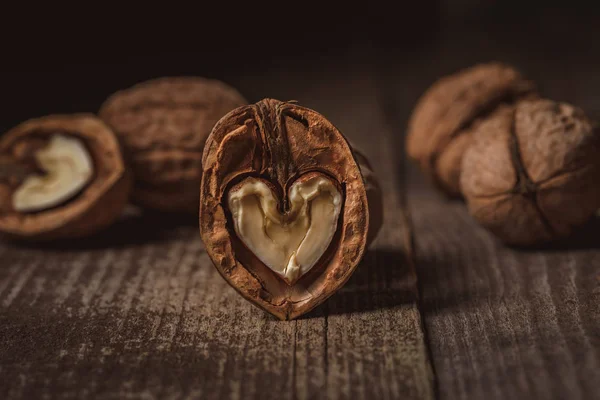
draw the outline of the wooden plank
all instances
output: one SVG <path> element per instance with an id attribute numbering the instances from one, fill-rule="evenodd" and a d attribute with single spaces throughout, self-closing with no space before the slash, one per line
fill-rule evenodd
<path id="1" fill-rule="evenodd" d="M 562 247 L 518 251 L 503 245 L 492 235 L 474 222 L 461 201 L 449 200 L 433 189 L 425 177 L 411 165 L 407 184 L 408 208 L 413 226 L 416 268 L 422 300 L 422 310 L 440 398 L 457 399 L 571 399 L 600 399 L 600 245 L 598 220 Z M 587 36 L 580 30 L 571 35 L 559 28 L 560 38 L 531 32 L 525 26 L 525 32 L 512 29 L 510 34 L 503 28 L 484 37 L 468 30 L 462 34 L 447 33 L 439 44 L 407 59 L 393 61 L 392 90 L 396 97 L 395 109 L 391 111 L 400 137 L 416 99 L 433 81 L 441 76 L 481 61 L 498 60 L 513 63 L 537 81 L 546 96 L 580 105 L 589 112 L 598 114 L 598 97 L 590 82 L 599 82 L 590 65 L 598 66 L 598 53 L 565 49 L 565 53 L 550 64 L 537 54 L 548 54 L 558 42 L 580 43 L 573 38 Z M 518 40 L 527 36 L 527 45 Z M 563 26 L 571 26 L 561 19 Z"/>
<path id="2" fill-rule="evenodd" d="M 504 246 L 474 222 L 460 203 L 448 203 L 430 188 L 412 183 L 409 207 L 415 226 L 417 272 L 421 282 L 425 319 L 442 398 L 597 398 L 600 379 L 600 253 L 597 249 L 598 243 L 583 249 L 519 252 Z M 419 181 L 423 178 L 416 173 L 412 178 Z M 588 233 L 598 236 L 596 227 Z"/>
<path id="3" fill-rule="evenodd" d="M 231 81 L 255 101 L 266 95 L 284 100 L 294 99 L 325 114 L 369 155 L 383 183 L 387 216 L 380 237 L 346 286 L 319 308 L 297 321 L 278 321 L 244 300 L 223 280 L 211 264 L 200 241 L 195 221 L 177 220 L 163 216 L 132 213 L 98 237 L 71 243 L 67 246 L 23 247 L 0 243 L 0 399 L 37 398 L 213 398 L 342 399 L 381 398 L 432 399 L 432 380 L 416 300 L 414 275 L 406 261 L 401 209 L 394 159 L 370 69 L 351 65 L 354 58 L 366 54 L 360 53 L 335 54 L 314 69 L 305 62 L 282 70 L 264 71 L 262 77 L 232 77 Z"/>

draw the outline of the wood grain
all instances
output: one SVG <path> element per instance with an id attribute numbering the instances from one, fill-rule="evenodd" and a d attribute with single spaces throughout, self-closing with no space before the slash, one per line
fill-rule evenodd
<path id="1" fill-rule="evenodd" d="M 405 237 L 394 157 L 370 69 L 351 64 L 357 53 L 331 56 L 333 62 L 323 63 L 311 74 L 310 65 L 297 65 L 283 70 L 264 71 L 264 76 L 230 80 L 255 101 L 263 97 L 294 99 L 323 113 L 367 153 L 381 179 L 385 195 L 386 219 L 380 235 L 349 282 L 318 309 L 296 321 L 277 321 L 241 298 L 218 274 L 203 249 L 196 222 L 157 214 L 140 214 L 133 209 L 115 225 L 94 238 L 41 247 L 25 247 L 7 243 L 0 243 L 0 399 L 76 398 L 133 399 L 192 398 L 215 399 L 394 399 L 433 399 L 432 379 L 416 299 L 415 277 L 405 257 Z"/>
<path id="2" fill-rule="evenodd" d="M 415 182 L 411 187 L 410 208 L 415 226 L 417 272 L 421 283 L 425 321 L 442 398 L 545 398 L 597 398 L 600 378 L 600 242 L 577 249 L 518 251 L 503 246 L 497 239 L 477 225 L 467 213 L 462 203 L 448 202 L 428 187 L 420 187 Z M 588 232 L 598 238 L 599 224 Z M 423 177 L 416 173 L 413 178 L 420 181 Z"/>

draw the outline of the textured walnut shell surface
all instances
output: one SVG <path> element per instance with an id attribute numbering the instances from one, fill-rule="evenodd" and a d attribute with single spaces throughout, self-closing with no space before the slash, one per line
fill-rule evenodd
<path id="1" fill-rule="evenodd" d="M 361 149 L 350 143 L 353 153 L 363 177 L 368 203 L 369 225 L 367 240 L 367 249 L 378 235 L 383 224 L 384 213 L 383 192 L 376 174 L 369 160 Z"/>
<path id="2" fill-rule="evenodd" d="M 94 174 L 91 182 L 75 197 L 58 206 L 34 213 L 20 213 L 13 210 L 10 204 L 10 190 L 0 183 L 0 187 L 8 196 L 1 197 L 2 207 L 0 214 L 0 231 L 3 235 L 13 239 L 33 241 L 42 241 L 82 237 L 90 235 L 110 225 L 119 217 L 127 202 L 132 184 L 132 177 L 126 168 L 119 143 L 112 131 L 106 124 L 93 114 L 52 115 L 28 120 L 8 131 L 0 138 L 0 157 L 9 158 L 14 157 L 22 145 L 32 141 L 45 141 L 52 135 L 58 133 L 70 135 L 82 141 L 93 160 Z"/>
<path id="3" fill-rule="evenodd" d="M 462 157 L 483 118 L 497 110 L 500 105 L 509 104 L 522 98 L 535 96 L 534 85 L 529 81 L 524 79 L 520 73 L 509 65 L 493 62 L 475 66 L 442 78 L 433 84 L 419 99 L 409 121 L 406 141 L 408 156 L 417 163 L 436 185 L 449 195 L 460 196 L 460 169 Z"/>
<path id="4" fill-rule="evenodd" d="M 349 144 L 341 133 L 324 117 L 315 111 L 295 104 L 266 99 L 255 104 L 234 110 L 217 123 L 208 140 L 204 152 L 204 172 L 201 186 L 200 233 L 215 267 L 233 288 L 251 302 L 281 319 L 292 319 L 307 312 L 324 301 L 346 282 L 362 258 L 369 241 L 369 207 L 365 185 L 358 163 Z M 228 190 L 246 176 L 259 177 L 269 182 L 275 189 L 284 208 L 289 187 L 298 180 L 311 173 L 323 174 L 336 182 L 343 194 L 344 199 L 335 237 L 318 264 L 291 286 L 285 283 L 263 264 L 240 242 L 231 226 L 230 215 L 225 198 Z M 373 191 L 378 189 L 377 181 L 372 177 Z M 378 231 L 380 222 L 375 221 L 372 229 Z"/>
<path id="5" fill-rule="evenodd" d="M 514 110 L 508 109 L 483 124 L 472 145 L 465 154 L 462 167 L 461 186 L 470 211 L 476 220 L 496 234 L 500 239 L 509 244 L 521 246 L 536 245 L 567 237 L 579 226 L 589 220 L 600 206 L 600 132 L 581 110 L 570 105 L 546 100 L 521 102 Z"/>
<path id="6" fill-rule="evenodd" d="M 131 201 L 144 207 L 165 211 L 198 213 L 199 186 L 202 170 L 202 151 L 206 140 L 214 125 L 223 115 L 247 102 L 239 92 L 221 81 L 195 77 L 166 77 L 146 81 L 115 93 L 104 102 L 99 111 L 99 116 L 111 126 L 122 142 L 135 177 L 135 185 Z"/>

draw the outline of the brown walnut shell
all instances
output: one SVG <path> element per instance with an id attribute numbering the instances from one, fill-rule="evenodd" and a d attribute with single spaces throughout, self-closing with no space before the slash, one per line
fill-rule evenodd
<path id="1" fill-rule="evenodd" d="M 56 133 L 71 136 L 82 141 L 93 161 L 93 176 L 91 181 L 74 197 L 61 204 L 45 210 L 30 213 L 18 212 L 13 208 L 11 200 L 15 187 L 13 178 L 17 178 L 16 174 L 10 172 L 0 177 L 0 234 L 11 239 L 30 241 L 43 241 L 84 237 L 100 231 L 113 223 L 120 215 L 127 203 L 132 183 L 132 177 L 126 168 L 119 143 L 115 135 L 105 123 L 92 114 L 81 113 L 69 115 L 51 115 L 25 121 L 7 132 L 0 138 L 0 169 L 12 168 L 17 172 L 21 164 L 29 162 L 32 158 L 31 150 L 41 147 Z"/>
<path id="2" fill-rule="evenodd" d="M 513 67 L 497 62 L 492 62 L 473 66 L 442 78 L 433 84 L 421 97 L 418 101 L 409 122 L 406 143 L 407 153 L 410 158 L 415 161 L 436 186 L 448 195 L 454 197 L 460 196 L 460 168 L 463 155 L 477 131 L 479 123 L 503 104 L 511 104 L 526 97 L 531 99 L 536 95 L 533 83 L 527 80 Z"/>
<path id="3" fill-rule="evenodd" d="M 269 99 L 265 99 L 255 104 L 238 108 L 225 116 L 215 126 L 207 142 L 203 157 L 204 171 L 201 186 L 200 213 L 200 229 L 201 237 L 216 268 L 228 283 L 249 301 L 280 319 L 293 319 L 307 312 L 323 302 L 347 281 L 363 257 L 365 251 L 379 230 L 382 219 L 382 207 L 379 185 L 373 173 L 362 175 L 360 159 L 365 170 L 370 168 L 363 154 L 356 153 L 339 130 L 320 113 L 293 103 Z M 286 210 L 288 191 L 293 183 L 312 174 L 321 174 L 333 180 L 342 192 L 343 202 L 334 239 L 315 267 L 291 285 L 285 282 L 260 261 L 238 238 L 232 226 L 231 215 L 226 199 L 228 191 L 244 178 L 251 176 L 267 181 L 278 195 L 281 209 Z M 372 220 L 370 209 L 375 209 Z"/>
<path id="4" fill-rule="evenodd" d="M 135 183 L 131 201 L 142 207 L 169 212 L 198 213 L 199 188 L 202 171 L 202 151 L 206 140 L 215 123 L 228 112 L 248 103 L 240 93 L 223 82 L 199 77 L 164 77 L 150 80 L 117 92 L 108 98 L 101 107 L 98 115 L 110 125 L 123 143 L 126 156 L 135 176 Z"/>
<path id="5" fill-rule="evenodd" d="M 378 235 L 382 225 L 384 216 L 383 205 L 383 193 L 379 181 L 371 164 L 364 152 L 353 144 L 349 142 L 356 160 L 360 169 L 364 181 L 368 202 L 369 228 L 367 238 L 367 249 Z"/>
<path id="6" fill-rule="evenodd" d="M 505 243 L 518 246 L 538 245 L 569 236 L 576 228 L 589 220 L 600 206 L 600 132 L 590 119 L 586 117 L 581 109 L 568 104 L 545 100 L 521 102 L 515 109 L 508 108 L 481 125 L 479 134 L 465 154 L 462 167 L 461 186 L 470 211 L 476 220 L 495 234 Z"/>

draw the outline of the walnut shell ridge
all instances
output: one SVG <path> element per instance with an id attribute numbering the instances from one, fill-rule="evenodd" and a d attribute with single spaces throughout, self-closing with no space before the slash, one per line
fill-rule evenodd
<path id="1" fill-rule="evenodd" d="M 244 97 L 234 88 L 221 81 L 199 77 L 185 76 L 155 78 L 114 93 L 100 107 L 99 116 L 111 126 L 122 142 L 126 156 L 135 176 L 135 182 L 131 201 L 141 207 L 168 212 L 198 213 L 199 188 L 202 171 L 202 151 L 206 140 L 216 122 L 228 112 L 247 103 Z"/>
<path id="2" fill-rule="evenodd" d="M 536 96 L 534 84 L 526 79 L 514 67 L 498 62 L 491 62 L 476 65 L 439 79 L 418 100 L 409 121 L 406 142 L 407 155 L 414 161 L 436 186 L 449 196 L 460 197 L 460 168 L 463 155 L 470 144 L 473 136 L 477 134 L 479 123 L 503 105 L 509 105 L 523 98 L 532 98 Z"/>
<path id="3" fill-rule="evenodd" d="M 580 226 L 588 221 L 600 207 L 600 129 L 578 108 L 569 104 L 543 99 L 536 101 L 523 101 L 514 109 L 508 109 L 482 124 L 479 133 L 465 154 L 462 165 L 461 187 L 470 212 L 479 223 L 494 233 L 505 243 L 517 246 L 538 245 L 568 237 Z"/>
<path id="4" fill-rule="evenodd" d="M 126 167 L 118 140 L 110 128 L 93 114 L 81 113 L 68 115 L 52 115 L 31 119 L 22 123 L 5 133 L 0 140 L 0 155 L 10 154 L 11 149 L 16 142 L 33 137 L 43 138 L 58 133 L 69 134 L 83 141 L 93 160 L 94 170 L 93 179 L 77 196 L 58 206 L 37 213 L 19 213 L 13 210 L 7 210 L 6 202 L 0 215 L 0 233 L 10 239 L 35 242 L 85 237 L 93 234 L 111 225 L 121 214 L 127 203 L 132 185 L 132 176 Z M 2 203 L 10 198 L 1 198 Z"/>
<path id="5" fill-rule="evenodd" d="M 258 103 L 238 108 L 224 116 L 215 126 L 205 146 L 203 158 L 204 169 L 200 193 L 200 234 L 213 264 L 226 281 L 246 299 L 279 319 L 294 319 L 322 303 L 347 281 L 361 260 L 368 245 L 379 228 L 381 215 L 374 214 L 377 218 L 370 219 L 367 185 L 375 192 L 380 188 L 374 176 L 368 179 L 363 177 L 358 159 L 348 141 L 336 127 L 318 112 L 291 102 L 283 102 L 272 99 L 264 99 Z M 336 234 L 332 242 L 316 266 L 290 286 L 279 278 L 242 244 L 232 228 L 231 215 L 225 199 L 229 189 L 246 177 L 257 177 L 269 182 L 278 195 L 284 209 L 288 188 L 301 177 L 313 173 L 323 174 L 337 183 L 344 197 Z M 372 207 L 381 207 L 381 195 L 373 197 Z"/>

